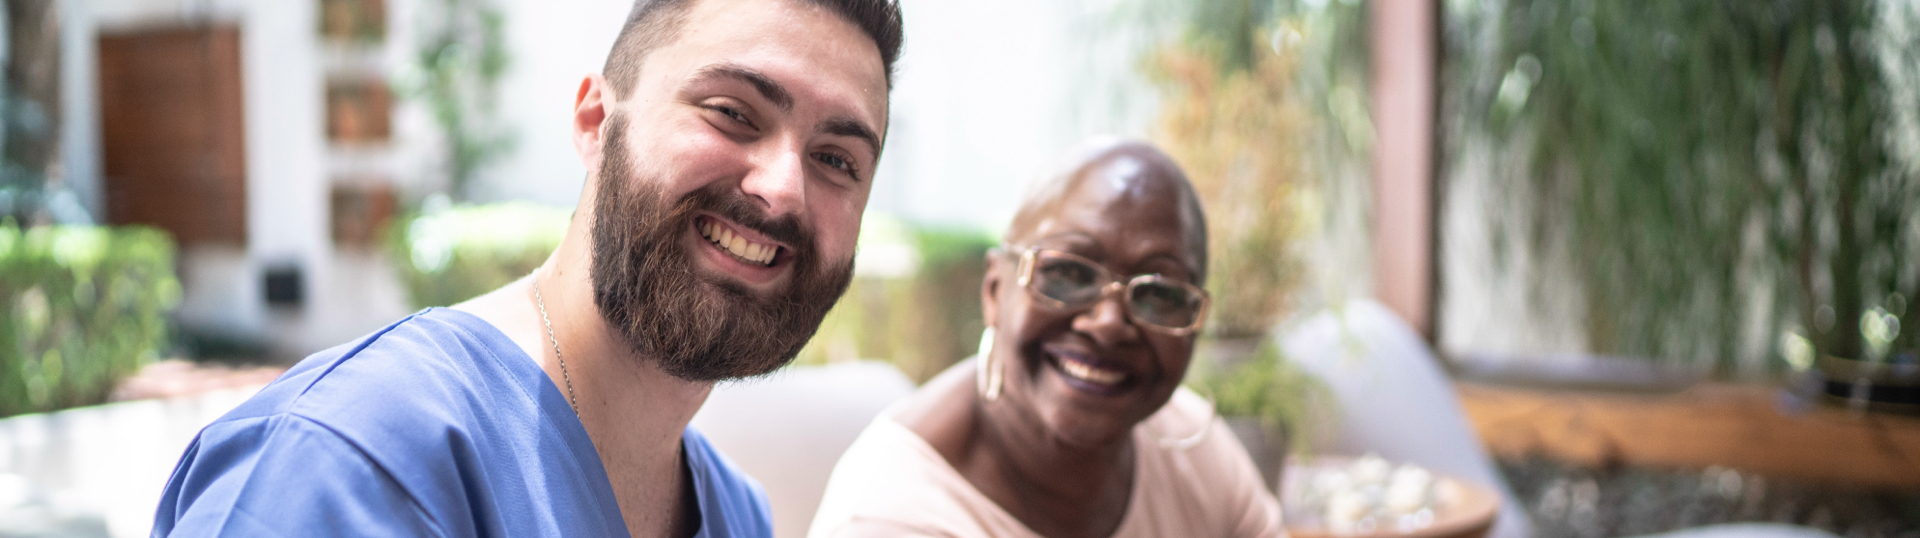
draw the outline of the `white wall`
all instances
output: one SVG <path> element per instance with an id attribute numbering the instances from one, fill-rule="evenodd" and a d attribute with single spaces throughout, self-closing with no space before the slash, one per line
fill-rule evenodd
<path id="1" fill-rule="evenodd" d="M 570 141 L 569 128 L 571 112 L 578 85 L 587 74 L 599 72 L 631 4 L 623 0 L 573 0 L 565 2 L 545 2 L 530 0 L 497 0 L 507 19 L 506 36 L 513 59 L 500 87 L 501 110 L 503 118 L 517 134 L 517 149 L 481 178 L 483 200 L 525 199 L 563 207 L 574 207 L 584 183 L 585 170 L 576 157 Z"/>
<path id="2" fill-rule="evenodd" d="M 204 21 L 238 24 L 242 35 L 249 241 L 243 249 L 201 247 L 183 253 L 181 275 L 187 295 L 179 316 L 184 324 L 267 340 L 279 355 L 295 357 L 351 339 L 406 314 L 398 286 L 377 255 L 336 250 L 329 236 L 328 192 L 334 177 L 381 170 L 403 190 L 418 193 L 437 184 L 438 136 L 424 108 L 404 102 L 395 111 L 392 150 L 330 147 L 325 135 L 325 76 L 342 62 L 340 49 L 323 46 L 317 34 L 317 0 L 65 0 L 68 25 L 66 167 L 71 182 L 97 216 L 102 216 L 95 44 L 97 32 Z M 1156 103 L 1151 89 L 1134 74 L 1142 44 L 1153 37 L 1115 8 L 1137 0 L 1070 0 L 1042 2 L 1015 0 L 904 0 L 906 42 L 897 70 L 889 135 L 869 209 L 918 221 L 996 230 L 1004 227 L 1027 183 L 1047 170 L 1060 152 L 1084 137 L 1105 132 L 1145 136 Z M 527 199 L 564 207 L 576 203 L 585 175 L 568 139 L 569 116 L 576 87 L 586 74 L 599 71 L 630 5 L 629 0 L 497 0 L 507 19 L 506 35 L 513 60 L 500 88 L 502 116 L 518 139 L 516 148 L 480 177 L 481 200 Z M 369 68 L 399 74 L 414 59 L 420 0 L 389 0 L 388 44 Z M 260 273 L 266 266 L 293 263 L 304 269 L 307 303 L 295 311 L 271 310 L 264 303 Z"/>
<path id="3" fill-rule="evenodd" d="M 65 183 L 96 222 L 105 219 L 102 190 L 98 111 L 96 45 L 90 15 L 92 2 L 85 0 L 62 0 L 58 5 L 61 15 L 61 127 L 62 172 Z"/>
<path id="4" fill-rule="evenodd" d="M 178 317 L 184 325 L 267 342 L 276 355 L 290 358 L 328 347 L 377 328 L 405 313 L 390 272 L 367 267 L 378 262 L 365 256 L 336 252 L 331 242 L 329 217 L 330 163 L 324 123 L 325 85 L 317 25 L 318 8 L 314 0 L 98 0 L 69 3 L 77 8 L 65 14 L 81 28 L 69 40 L 93 43 L 99 33 L 205 22 L 238 25 L 241 35 L 247 189 L 247 241 L 244 248 L 196 247 L 181 252 L 181 276 L 185 296 Z M 87 102 L 71 120 L 85 124 L 69 131 L 68 159 L 89 160 L 98 185 L 99 142 L 97 91 L 90 82 L 70 99 Z M 261 273 L 266 266 L 295 264 L 303 269 L 306 302 L 294 310 L 269 309 L 264 303 Z M 69 62 L 98 65 L 94 57 Z M 100 207 L 97 188 L 91 206 Z M 93 56 L 93 47 L 86 46 L 84 55 Z"/>
<path id="5" fill-rule="evenodd" d="M 1010 219 L 1027 184 L 1050 170 L 1061 152 L 1085 137 L 1106 132 L 1144 137 L 1155 104 L 1150 90 L 1133 75 L 1136 49 L 1129 36 L 1115 34 L 1111 1 L 1060 1 L 984 0 L 965 2 L 946 0 L 903 1 L 907 42 L 897 68 L 891 138 L 871 209 L 896 213 L 911 220 L 961 225 L 998 230 Z"/>
<path id="6" fill-rule="evenodd" d="M 1027 1 L 1023 0 L 903 0 L 906 42 L 897 66 L 890 130 L 868 210 L 895 213 L 911 220 L 998 229 L 1009 219 L 1026 184 L 1051 165 L 1057 154 L 1082 138 L 1103 132 L 1144 136 L 1155 104 L 1150 87 L 1133 75 L 1140 34 L 1117 31 L 1116 0 Z M 598 72 L 630 4 L 624 0 L 587 0 L 560 3 L 502 0 L 513 63 L 502 84 L 503 116 L 520 134 L 518 149 L 483 179 L 487 199 L 528 199 L 569 207 L 576 201 L 585 174 L 568 141 L 568 118 L 577 84 L 586 73 Z"/>

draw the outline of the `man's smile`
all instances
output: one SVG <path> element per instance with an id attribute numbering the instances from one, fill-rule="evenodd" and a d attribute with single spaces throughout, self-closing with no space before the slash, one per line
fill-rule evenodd
<path id="1" fill-rule="evenodd" d="M 765 292 L 772 291 L 765 287 L 780 280 L 790 272 L 793 264 L 798 258 L 794 246 L 770 238 L 765 234 L 711 212 L 698 212 L 692 218 L 691 230 L 705 246 L 697 249 L 703 253 L 692 257 L 702 259 L 698 263 L 743 285 Z"/>
<path id="2" fill-rule="evenodd" d="M 695 217 L 696 226 L 704 238 L 714 245 L 725 250 L 741 261 L 767 267 L 773 264 L 782 247 L 774 243 L 756 240 L 749 237 L 747 232 L 738 232 L 736 228 L 715 218 L 707 216 Z"/>

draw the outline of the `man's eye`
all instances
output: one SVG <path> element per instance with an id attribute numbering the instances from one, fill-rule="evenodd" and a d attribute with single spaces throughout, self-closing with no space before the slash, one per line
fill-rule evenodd
<path id="1" fill-rule="evenodd" d="M 713 105 L 708 108 L 726 116 L 731 119 L 750 126 L 752 123 L 745 115 L 744 113 L 732 107 L 724 105 Z"/>
<path id="2" fill-rule="evenodd" d="M 851 161 L 836 154 L 822 152 L 820 153 L 815 153 L 815 158 L 821 162 L 831 167 L 851 173 L 856 171 Z"/>

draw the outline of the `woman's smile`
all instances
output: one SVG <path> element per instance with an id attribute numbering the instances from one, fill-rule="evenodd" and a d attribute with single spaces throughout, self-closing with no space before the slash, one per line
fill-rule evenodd
<path id="1" fill-rule="evenodd" d="M 928 535 L 1117 538 L 1172 536 L 1259 538 L 1283 535 L 1279 507 L 1250 459 L 1202 398 L 1180 388 L 1207 310 L 1205 219 L 1186 178 L 1169 156 L 1144 143 L 1100 138 L 1075 155 L 1071 170 L 1033 189 L 998 247 L 989 252 L 981 288 L 983 330 L 979 354 L 937 376 L 862 435 L 836 468 L 813 529 L 849 529 L 843 536 L 891 536 L 911 527 Z M 840 500 L 856 498 L 888 507 L 878 512 L 864 512 Z M 981 496 L 1002 510 L 982 510 Z M 909 430 L 903 436 L 889 421 Z"/>
<path id="2" fill-rule="evenodd" d="M 1115 361 L 1105 360 L 1091 354 L 1049 346 L 1041 352 L 1049 371 L 1055 372 L 1067 386 L 1090 395 L 1108 397 L 1122 395 L 1138 384 L 1139 375 L 1131 373 L 1127 368 Z"/>

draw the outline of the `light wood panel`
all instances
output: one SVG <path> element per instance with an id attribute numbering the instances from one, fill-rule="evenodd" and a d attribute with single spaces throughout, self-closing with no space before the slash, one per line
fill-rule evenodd
<path id="1" fill-rule="evenodd" d="M 1519 388 L 1463 383 L 1457 385 L 1464 409 L 1490 450 L 1499 457 L 1542 455 L 1589 466 L 1638 465 L 1685 468 L 1727 467 L 1773 477 L 1874 487 L 1920 488 L 1920 418 L 1860 413 L 1823 405 L 1801 406 L 1771 387 L 1718 384 L 1703 384 L 1672 394 L 1631 394 Z"/>

